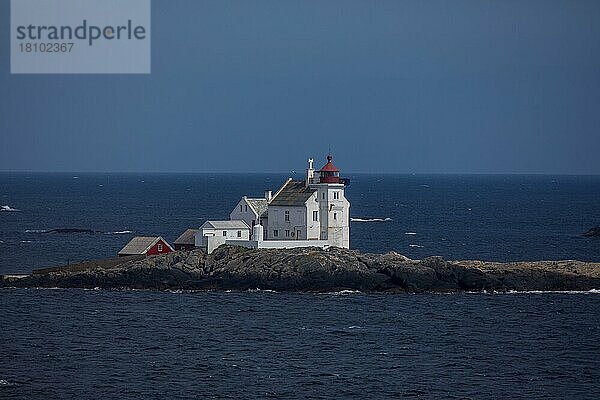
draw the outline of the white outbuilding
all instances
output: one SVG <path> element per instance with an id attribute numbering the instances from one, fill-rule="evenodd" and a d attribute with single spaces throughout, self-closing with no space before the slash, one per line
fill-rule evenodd
<path id="1" fill-rule="evenodd" d="M 200 228 L 195 237 L 195 243 L 196 247 L 204 248 L 209 253 L 222 244 L 229 240 L 244 241 L 250 240 L 250 227 L 242 220 L 225 220 L 221 221 L 213 220 L 207 220 Z"/>

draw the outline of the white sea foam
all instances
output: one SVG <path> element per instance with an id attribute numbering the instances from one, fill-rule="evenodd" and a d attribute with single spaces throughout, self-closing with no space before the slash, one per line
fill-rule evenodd
<path id="1" fill-rule="evenodd" d="M 349 295 L 358 294 L 362 294 L 362 292 L 358 290 L 340 290 L 342 291 L 332 292 L 328 292 L 324 294 L 331 295 Z"/>
<path id="2" fill-rule="evenodd" d="M 540 290 L 522 291 L 510 290 L 506 292 L 493 292 L 496 294 L 553 294 L 600 294 L 600 289 L 592 289 L 587 291 L 583 290 L 579 290 L 559 291 L 544 291 Z"/>
<path id="3" fill-rule="evenodd" d="M 418 233 L 414 232 L 405 232 L 405 235 L 415 235 Z"/>
<path id="4" fill-rule="evenodd" d="M 424 246 L 416 244 L 410 244 L 409 247 L 421 248 L 425 247 Z"/>
<path id="5" fill-rule="evenodd" d="M 247 292 L 252 293 L 277 293 L 277 291 L 268 289 L 262 289 L 257 288 L 253 289 L 248 289 Z"/>
<path id="6" fill-rule="evenodd" d="M 109 234 L 129 234 L 134 232 L 130 230 L 124 230 L 122 231 L 106 232 L 105 234 L 111 235 Z"/>
<path id="7" fill-rule="evenodd" d="M 6 205 L 2 205 L 4 206 L 0 206 L 0 211 L 3 212 L 16 212 L 21 211 L 18 209 L 10 207 L 12 206 Z"/>
<path id="8" fill-rule="evenodd" d="M 19 242 L 23 243 L 33 243 L 33 241 L 27 240 L 23 240 Z"/>
<path id="9" fill-rule="evenodd" d="M 350 221 L 355 222 L 383 222 L 392 221 L 392 218 L 388 218 L 390 217 L 386 218 L 350 218 Z"/>
<path id="10" fill-rule="evenodd" d="M 24 231 L 26 232 L 24 233 L 47 233 L 48 231 L 49 230 L 41 229 L 28 229 Z"/>

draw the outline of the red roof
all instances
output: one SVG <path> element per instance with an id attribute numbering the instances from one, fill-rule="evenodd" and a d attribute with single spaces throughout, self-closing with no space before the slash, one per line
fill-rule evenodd
<path id="1" fill-rule="evenodd" d="M 328 155 L 327 157 L 328 163 L 323 166 L 319 172 L 340 172 L 339 169 L 336 168 L 332 162 L 332 158 L 334 158 L 330 155 Z"/>

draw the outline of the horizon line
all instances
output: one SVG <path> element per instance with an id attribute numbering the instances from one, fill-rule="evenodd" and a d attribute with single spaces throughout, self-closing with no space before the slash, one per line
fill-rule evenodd
<path id="1" fill-rule="evenodd" d="M 212 174 L 219 175 L 264 175 L 271 174 L 296 176 L 297 175 L 304 175 L 304 171 L 300 172 L 296 171 L 289 171 L 285 172 L 279 171 L 246 171 L 242 172 L 236 171 L 229 171 L 225 172 L 221 171 L 84 171 L 62 170 L 45 171 L 37 170 L 0 170 L 0 173 L 5 174 L 15 173 L 16 174 L 25 174 L 29 173 L 36 174 L 130 174 L 146 174 L 169 175 L 167 174 L 192 175 Z M 452 175 L 492 176 L 588 176 L 592 177 L 596 176 L 600 176 L 600 173 L 567 173 L 545 172 L 392 172 L 388 171 L 378 172 L 369 172 L 349 171 L 344 174 L 353 175 Z"/>

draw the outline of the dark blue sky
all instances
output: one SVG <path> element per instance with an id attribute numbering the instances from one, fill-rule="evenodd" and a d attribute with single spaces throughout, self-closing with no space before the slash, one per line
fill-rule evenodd
<path id="1" fill-rule="evenodd" d="M 399 1 L 179 1 L 152 0 L 152 75 L 10 75 L 9 46 L 9 0 L 0 0 L 0 170 L 69 171 L 258 172 L 302 170 L 309 155 L 317 158 L 319 167 L 330 147 L 340 168 L 354 172 L 450 173 L 555 173 L 600 174 L 600 2 L 595 0 Z"/>

